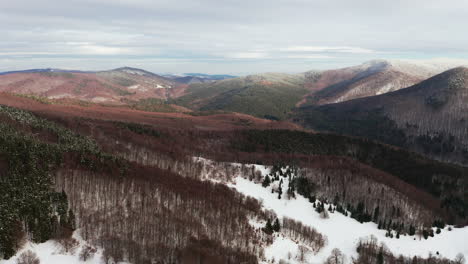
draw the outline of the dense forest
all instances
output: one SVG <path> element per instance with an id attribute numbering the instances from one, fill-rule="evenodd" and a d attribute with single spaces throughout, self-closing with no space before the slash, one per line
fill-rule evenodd
<path id="1" fill-rule="evenodd" d="M 46 113 L 32 113 L 14 108 L 1 106 L 1 184 L 5 191 L 0 209 L 10 212 L 1 216 L 2 257 L 7 258 L 15 253 L 25 238 L 40 242 L 50 239 L 68 239 L 74 229 L 79 228 L 84 239 L 103 249 L 106 262 L 126 260 L 136 263 L 255 263 L 264 258 L 264 247 L 270 244 L 278 231 L 300 242 L 303 250 L 317 252 L 326 245 L 326 236 L 320 232 L 292 219 L 279 217 L 272 212 L 263 210 L 260 202 L 236 192 L 224 185 L 239 176 L 262 184 L 259 172 L 248 164 L 262 164 L 271 167 L 270 184 L 276 184 L 288 177 L 288 185 L 277 191 L 280 197 L 300 195 L 309 199 L 318 211 L 336 211 L 362 222 L 372 221 L 393 234 L 429 233 L 431 226 L 442 227 L 447 223 L 466 225 L 466 196 L 461 186 L 466 186 L 466 168 L 430 160 L 411 152 L 366 140 L 335 135 L 283 130 L 214 130 L 169 128 L 155 124 L 141 124 L 122 121 L 70 117 Z M 251 225 L 252 220 L 256 222 L 265 227 L 259 229 Z"/>

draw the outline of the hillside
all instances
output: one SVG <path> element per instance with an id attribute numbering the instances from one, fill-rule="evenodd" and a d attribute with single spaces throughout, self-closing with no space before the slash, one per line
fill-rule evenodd
<path id="1" fill-rule="evenodd" d="M 16 94 L 23 94 L 32 95 L 49 99 L 72 99 L 95 103 L 118 104 L 125 104 L 129 102 L 138 102 L 139 100 L 151 98 L 166 100 L 171 97 L 177 96 L 183 93 L 185 85 L 146 71 L 133 68 L 126 67 L 108 71 L 94 72 L 66 71 L 50 69 L 7 73 L 0 76 L 0 91 Z"/>
<path id="2" fill-rule="evenodd" d="M 0 210 L 11 210 L 16 205 L 26 210 L 13 211 L 8 225 L 0 230 L 0 239 L 10 239 L 0 250 L 7 259 L 15 253 L 25 237 L 32 237 L 38 247 L 46 248 L 56 241 L 65 249 L 57 254 L 70 255 L 62 258 L 75 261 L 87 245 L 91 246 L 90 261 L 96 253 L 106 261 L 125 261 L 131 263 L 161 262 L 190 263 L 201 259 L 207 263 L 263 263 L 272 257 L 286 259 L 288 254 L 275 254 L 275 248 L 285 242 L 294 258 L 293 263 L 301 263 L 301 250 L 312 260 L 321 261 L 330 254 L 334 247 L 340 247 L 348 257 L 364 257 L 363 253 L 355 253 L 357 247 L 363 247 L 358 240 L 375 234 L 389 245 L 388 258 L 402 254 L 414 254 L 421 258 L 428 258 L 429 250 L 439 249 L 443 257 L 452 258 L 463 249 L 456 247 L 451 250 L 438 247 L 443 243 L 457 243 L 467 230 L 445 224 L 466 225 L 467 202 L 463 192 L 467 188 L 466 168 L 433 161 L 410 152 L 370 141 L 342 136 L 295 131 L 291 124 L 265 120 L 238 114 L 194 116 L 177 113 L 151 113 L 116 107 L 61 105 L 48 105 L 28 98 L 5 95 L 1 98 L 0 118 L 8 125 L 0 126 L 1 162 L 15 166 L 0 166 L 2 174 L 24 184 L 10 185 L 16 181 L 2 181 L 6 204 L 0 204 Z M 338 243 L 339 234 L 331 233 L 330 225 L 337 220 L 355 231 L 351 237 Z M 51 233 L 50 218 L 56 215 L 60 224 L 67 232 Z M 411 253 L 399 248 L 397 238 L 412 246 L 421 246 L 420 251 Z M 271 231 L 266 226 L 277 219 L 281 231 Z M 329 222 L 319 217 L 325 210 L 332 215 Z M 32 195 L 22 196 L 31 186 L 35 191 Z M 365 251 L 376 258 L 379 247 L 373 251 Z M 42 166 L 44 160 L 50 160 L 53 166 Z M 80 253 L 70 250 L 75 243 Z M 61 199 L 48 200 L 50 194 Z M 393 238 L 383 236 L 384 232 L 391 233 Z M 83 240 L 76 242 L 77 232 Z M 21 207 L 31 203 L 35 208 Z M 299 206 L 297 211 L 284 211 Z M 69 231 L 78 230 L 73 237 Z M 443 234 L 436 234 L 438 227 Z"/>
<path id="3" fill-rule="evenodd" d="M 90 72 L 82 71 L 71 71 L 56 69 L 37 69 L 4 73 L 0 75 L 0 92 L 8 92 L 14 94 L 22 94 L 55 101 L 81 102 L 101 104 L 125 105 L 134 109 L 158 112 L 237 112 L 274 120 L 283 120 L 289 117 L 291 112 L 295 107 L 336 103 L 363 97 L 378 95 L 408 87 L 426 79 L 457 64 L 440 62 L 428 63 L 400 61 L 376 60 L 352 67 L 322 71 L 311 71 L 299 74 L 268 73 L 238 77 L 227 75 L 212 75 L 196 73 L 189 73 L 181 75 L 159 75 L 137 68 L 125 67 L 107 71 Z"/>
<path id="4" fill-rule="evenodd" d="M 217 110 L 239 112 L 270 119 L 286 119 L 294 107 L 317 105 L 323 105 L 383 94 L 411 86 L 453 67 L 459 64 L 438 62 L 427 63 L 407 61 L 375 60 L 352 67 L 322 71 L 311 71 L 295 75 L 274 73 L 262 74 L 211 82 L 186 77 L 181 81 L 190 84 L 183 95 L 171 102 L 198 111 L 210 111 Z"/>
<path id="5" fill-rule="evenodd" d="M 304 107 L 297 110 L 294 117 L 295 121 L 310 128 L 369 138 L 395 145 L 405 147 L 440 160 L 468 164 L 468 148 L 467 133 L 468 107 L 466 103 L 468 99 L 468 69 L 463 67 L 447 71 L 411 87 L 382 95 L 354 100 L 342 103 L 319 106 Z"/>
<path id="6" fill-rule="evenodd" d="M 256 116 L 258 117 L 277 120 L 285 119 L 296 103 L 305 95 L 307 91 L 304 87 L 304 77 L 301 75 L 296 75 L 273 73 L 266 73 L 268 74 L 253 75 L 203 84 L 193 84 L 188 87 L 185 95 L 178 98 L 173 102 L 192 109 L 204 111 L 219 110 L 238 112 Z"/>
<path id="7" fill-rule="evenodd" d="M 460 65 L 461 64 L 455 62 L 447 63 L 440 62 L 428 63 L 408 61 L 388 60 L 376 60 L 367 62 L 361 65 L 340 69 L 332 70 L 316 73 L 312 72 L 306 73 L 307 79 L 305 86 L 309 89 L 310 92 L 299 105 L 321 105 L 342 102 L 354 99 L 382 94 L 394 91 L 411 86 L 437 74 Z"/>
<path id="8" fill-rule="evenodd" d="M 235 78 L 236 78 L 236 76 L 228 75 L 215 75 L 196 73 L 186 73 L 184 74 L 172 74 L 162 75 L 165 77 L 177 82 L 187 84 L 201 83 L 205 83 L 228 79 Z"/>

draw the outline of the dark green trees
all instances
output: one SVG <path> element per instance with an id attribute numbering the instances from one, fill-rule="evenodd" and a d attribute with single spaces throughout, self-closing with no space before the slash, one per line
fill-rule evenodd
<path id="1" fill-rule="evenodd" d="M 268 218 L 265 226 L 262 230 L 266 233 L 270 235 L 274 232 L 279 232 L 280 230 L 280 225 L 279 220 L 277 217 L 273 224 L 272 225 L 270 218 L 269 220 Z"/>

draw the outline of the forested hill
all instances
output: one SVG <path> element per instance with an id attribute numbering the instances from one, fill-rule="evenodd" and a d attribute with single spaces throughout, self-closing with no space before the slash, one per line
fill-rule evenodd
<path id="1" fill-rule="evenodd" d="M 335 104 L 298 108 L 294 115 L 294 120 L 298 123 L 313 129 L 368 138 L 409 149 L 439 160 L 468 165 L 468 126 L 467 122 L 468 118 L 468 68 L 456 68 L 433 77 L 414 86 L 391 93 Z"/>
<path id="2" fill-rule="evenodd" d="M 143 113 L 126 108 L 84 107 L 45 104 L 37 100 L 10 96 L 9 103 L 30 111 L 1 105 L 0 117 L 2 121 L 1 160 L 3 195 L 1 221 L 2 257 L 7 258 L 15 253 L 27 236 L 37 243 L 54 238 L 66 246 L 75 243 L 71 233 L 76 228 L 91 248 L 100 249 L 105 260 L 126 261 L 133 263 L 143 263 L 151 261 L 182 263 L 203 259 L 215 263 L 262 263 L 265 255 L 280 237 L 302 241 L 296 247 L 327 256 L 334 247 L 324 244 L 327 233 L 312 228 L 309 223 L 293 221 L 282 216 L 282 212 L 268 210 L 260 201 L 232 188 L 245 181 L 265 186 L 263 192 L 274 193 L 274 201 L 306 201 L 306 205 L 317 209 L 304 210 L 305 214 L 339 213 L 354 225 L 376 225 L 364 232 L 378 233 L 385 229 L 389 239 L 405 236 L 412 237 L 419 234 L 427 239 L 438 239 L 437 228 L 447 233 L 447 224 L 462 226 L 467 224 L 468 202 L 466 198 L 467 168 L 434 161 L 404 150 L 369 140 L 337 135 L 299 131 L 289 124 L 233 114 L 198 116 L 175 114 Z M 264 226 L 277 220 L 283 231 L 273 231 Z"/>

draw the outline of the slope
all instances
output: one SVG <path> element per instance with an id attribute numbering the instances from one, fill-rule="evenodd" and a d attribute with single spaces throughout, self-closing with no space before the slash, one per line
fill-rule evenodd
<path id="1" fill-rule="evenodd" d="M 244 113 L 264 118 L 277 120 L 286 118 L 289 112 L 307 91 L 303 86 L 304 78 L 302 75 L 294 75 L 274 73 L 266 73 L 268 74 L 253 75 L 204 84 L 193 84 L 188 87 L 185 95 L 175 100 L 174 102 L 189 108 L 205 111 L 214 110 L 220 110 Z"/>
<path id="2" fill-rule="evenodd" d="M 440 160 L 468 164 L 468 127 L 467 123 L 468 117 L 468 69 L 461 67 L 442 73 L 411 87 L 387 94 L 335 104 L 298 108 L 293 119 L 298 123 L 310 128 L 369 138 L 399 146 L 407 147 L 413 150 Z"/>
<path id="3" fill-rule="evenodd" d="M 95 72 L 64 71 L 55 69 L 33 70 L 28 71 L 7 73 L 0 76 L 0 92 L 10 92 L 8 93 L 33 95 L 50 99 L 73 99 L 96 103 L 119 104 L 126 104 L 130 102 L 137 102 L 142 99 L 152 98 L 166 100 L 171 97 L 181 95 L 186 86 L 152 73 L 138 69 L 125 67 L 109 71 Z"/>
<path id="4" fill-rule="evenodd" d="M 461 62 L 443 63 L 444 62 L 425 63 L 418 61 L 384 60 L 377 60 L 364 63 L 361 65 L 340 69 L 326 71 L 319 73 L 306 73 L 309 77 L 306 82 L 306 87 L 311 91 L 299 105 L 319 105 L 342 102 L 354 99 L 382 94 L 408 87 L 435 75 L 460 65 Z"/>

